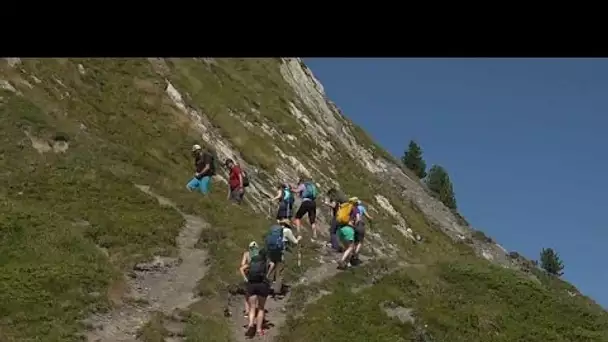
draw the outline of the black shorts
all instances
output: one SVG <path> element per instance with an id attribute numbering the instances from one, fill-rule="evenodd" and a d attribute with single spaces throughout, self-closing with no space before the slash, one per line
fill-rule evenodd
<path id="1" fill-rule="evenodd" d="M 283 260 L 283 251 L 269 250 L 268 249 L 267 254 L 268 260 L 276 264 L 282 262 Z"/>
<path id="2" fill-rule="evenodd" d="M 247 283 L 246 288 L 246 293 L 247 297 L 255 296 L 264 297 L 264 298 L 268 297 L 268 296 L 270 292 L 270 285 L 266 282 L 262 282 L 260 283 Z"/>
<path id="3" fill-rule="evenodd" d="M 296 220 L 297 219 L 301 219 L 304 215 L 308 214 L 308 217 L 311 224 L 315 223 L 316 219 L 316 202 L 313 200 L 305 200 L 307 201 L 302 201 L 300 206 L 298 210 L 295 215 Z"/>
<path id="4" fill-rule="evenodd" d="M 356 224 L 355 229 L 354 241 L 355 243 L 359 243 L 363 241 L 365 237 L 365 223 L 362 221 L 360 221 L 360 222 Z"/>
<path id="5" fill-rule="evenodd" d="M 291 219 L 293 215 L 293 203 L 290 204 L 282 203 L 279 206 L 276 218 L 277 218 L 277 220 L 287 219 Z"/>

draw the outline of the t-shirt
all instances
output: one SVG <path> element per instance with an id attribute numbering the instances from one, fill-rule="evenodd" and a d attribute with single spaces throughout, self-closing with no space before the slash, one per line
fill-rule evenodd
<path id="1" fill-rule="evenodd" d="M 195 159 L 195 164 L 196 172 L 201 172 L 205 167 L 205 166 L 209 165 L 209 169 L 203 174 L 200 175 L 201 178 L 206 176 L 210 176 L 213 175 L 213 158 L 211 154 L 205 151 L 198 154 Z"/>
<path id="2" fill-rule="evenodd" d="M 231 168 L 229 178 L 229 185 L 231 190 L 233 190 L 239 187 L 240 187 L 241 183 L 239 178 L 241 174 L 241 170 L 239 166 L 235 165 Z"/>
<path id="3" fill-rule="evenodd" d="M 362 205 L 361 204 L 357 206 L 357 213 L 361 215 L 361 220 L 365 219 L 364 218 L 364 214 L 366 213 L 366 208 Z"/>

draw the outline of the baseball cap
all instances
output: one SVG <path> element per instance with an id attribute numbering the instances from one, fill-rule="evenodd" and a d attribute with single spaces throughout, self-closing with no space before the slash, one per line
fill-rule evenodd
<path id="1" fill-rule="evenodd" d="M 257 243 L 255 241 L 251 241 L 249 244 L 249 248 L 254 248 L 258 247 Z"/>
<path id="2" fill-rule="evenodd" d="M 192 152 L 200 150 L 203 148 L 200 145 L 196 144 L 195 143 L 192 147 L 192 151 L 194 151 Z"/>

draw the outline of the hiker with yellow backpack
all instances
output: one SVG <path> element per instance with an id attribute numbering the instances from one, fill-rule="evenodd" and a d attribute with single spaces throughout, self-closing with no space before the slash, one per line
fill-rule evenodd
<path id="1" fill-rule="evenodd" d="M 340 260 L 338 263 L 338 269 L 345 269 L 348 267 L 350 259 L 354 252 L 355 232 L 355 225 L 357 217 L 357 205 L 360 200 L 356 197 L 351 197 L 344 203 L 340 204 L 336 214 L 336 222 L 338 226 L 338 236 L 344 247 L 344 251 Z"/>

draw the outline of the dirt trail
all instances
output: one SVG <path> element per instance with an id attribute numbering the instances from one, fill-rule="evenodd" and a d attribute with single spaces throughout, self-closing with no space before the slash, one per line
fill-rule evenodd
<path id="1" fill-rule="evenodd" d="M 126 281 L 129 287 L 129 293 L 124 296 L 130 299 L 110 313 L 91 317 L 88 323 L 95 329 L 87 333 L 87 341 L 106 342 L 117 342 L 136 341 L 137 330 L 147 323 L 153 312 L 159 311 L 170 315 L 175 309 L 183 309 L 195 302 L 196 298 L 193 291 L 200 279 L 204 277 L 207 270 L 206 262 L 207 256 L 206 251 L 194 247 L 198 240 L 201 233 L 208 225 L 205 221 L 198 217 L 182 213 L 171 201 L 152 192 L 148 186 L 136 185 L 138 189 L 156 198 L 160 205 L 169 206 L 180 212 L 186 221 L 184 226 L 176 239 L 176 243 L 179 249 L 179 258 L 170 258 L 156 257 L 154 261 L 150 263 L 139 264 L 135 267 L 134 276 L 127 277 Z"/>
<path id="2" fill-rule="evenodd" d="M 306 271 L 299 281 L 292 286 L 284 298 L 275 300 L 269 296 L 265 307 L 268 312 L 266 314 L 266 319 L 270 325 L 270 329 L 266 330 L 263 340 L 268 341 L 274 340 L 280 334 L 280 327 L 282 327 L 287 317 L 286 307 L 289 301 L 291 290 L 296 287 L 308 285 L 321 282 L 334 276 L 340 272 L 337 268 L 336 260 L 339 258 L 339 254 L 323 254 L 319 260 L 322 264 Z M 235 341 L 240 342 L 244 342 L 261 339 L 257 335 L 253 340 L 244 336 L 246 326 L 249 321 L 243 316 L 244 302 L 244 296 L 234 296 L 228 305 L 232 314 L 231 319 Z M 362 256 L 363 261 L 368 260 Z"/>

